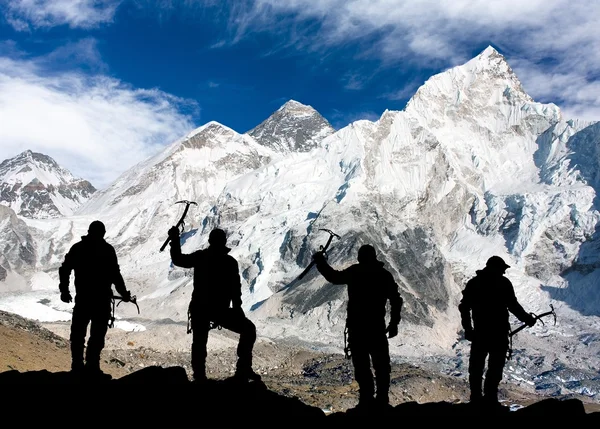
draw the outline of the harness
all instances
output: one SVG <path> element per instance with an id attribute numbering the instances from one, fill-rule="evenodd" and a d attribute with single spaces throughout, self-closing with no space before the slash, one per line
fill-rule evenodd
<path id="1" fill-rule="evenodd" d="M 122 301 L 123 303 L 123 298 L 120 296 L 113 295 L 112 297 L 111 295 L 111 305 L 112 307 L 111 314 L 108 325 L 109 329 L 114 327 L 115 315 L 115 307 L 119 305 Z M 139 307 L 137 303 L 136 296 L 131 296 L 129 303 L 130 302 L 131 302 L 136 305 L 137 311 L 139 315 L 140 313 Z M 118 300 L 120 301 L 115 305 L 117 299 Z"/>
<path id="2" fill-rule="evenodd" d="M 192 333 L 193 329 L 191 319 L 192 321 L 192 310 L 191 312 L 192 303 L 190 302 L 187 313 L 187 334 L 188 334 Z M 209 325 L 209 330 L 216 329 L 221 330 L 222 326 L 219 325 L 215 322 L 210 320 Z"/>
<path id="3" fill-rule="evenodd" d="M 344 351 L 345 357 L 346 359 L 350 359 L 351 357 L 350 347 L 348 341 L 348 328 L 347 321 L 344 330 Z"/>

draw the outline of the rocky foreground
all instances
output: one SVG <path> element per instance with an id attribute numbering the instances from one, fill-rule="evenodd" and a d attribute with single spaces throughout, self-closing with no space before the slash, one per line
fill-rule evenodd
<path id="1" fill-rule="evenodd" d="M 226 427 L 233 423 L 230 419 L 241 419 L 247 423 L 264 424 L 290 423 L 317 424 L 326 416 L 328 425 L 365 414 L 368 410 L 357 409 L 358 388 L 354 381 L 351 363 L 342 356 L 263 340 L 258 341 L 255 350 L 255 370 L 261 374 L 263 382 L 241 387 L 230 382 L 235 363 L 235 338 L 222 337 L 220 346 L 210 351 L 207 365 L 211 382 L 202 388 L 192 383 L 189 372 L 189 351 L 161 351 L 137 345 L 130 341 L 127 348 L 113 348 L 110 343 L 116 341 L 117 333 L 111 330 L 107 338 L 109 347 L 103 352 L 102 370 L 112 376 L 112 380 L 99 386 L 74 380 L 68 372 L 70 360 L 68 342 L 63 335 L 58 335 L 35 322 L 0 310 L 0 386 L 14 386 L 1 389 L 3 409 L 15 410 L 32 405 L 26 397 L 35 391 L 36 415 L 19 414 L 37 419 L 44 415 L 56 416 L 53 406 L 67 410 L 70 416 L 78 406 L 92 411 L 97 393 L 107 398 L 104 415 L 113 422 L 128 422 L 137 426 L 184 427 Z M 437 373 L 427 368 L 407 363 L 395 363 L 393 367 L 390 396 L 392 408 L 385 410 L 371 410 L 365 418 L 372 419 L 413 416 L 470 416 L 483 413 L 468 404 L 468 387 L 464 378 Z M 551 416 L 558 412 L 578 418 L 598 418 L 599 406 L 576 397 L 547 398 L 503 382 L 500 392 L 503 408 L 494 412 L 505 418 L 535 414 Z M 188 409 L 199 411 L 204 417 L 193 416 Z M 68 418 L 60 418 L 61 425 L 68 424 Z M 15 395 L 17 389 L 24 393 Z"/>
<path id="2" fill-rule="evenodd" d="M 483 407 L 470 404 L 453 404 L 446 402 L 424 403 L 410 402 L 388 407 L 377 406 L 357 407 L 344 411 L 327 414 L 320 408 L 306 404 L 297 398 L 283 396 L 271 390 L 261 381 L 240 383 L 232 378 L 199 384 L 189 381 L 184 368 L 151 366 L 114 380 L 77 377 L 67 372 L 32 371 L 28 372 L 11 371 L 0 373 L 0 385 L 2 393 L 3 417 L 26 427 L 46 425 L 69 427 L 88 425 L 111 427 L 160 427 L 195 428 L 238 427 L 242 425 L 253 427 L 340 427 L 361 425 L 375 427 L 406 422 L 424 424 L 460 422 L 461 426 L 476 427 L 501 423 L 515 425 L 558 421 L 595 428 L 600 422 L 600 412 L 586 413 L 582 402 L 576 399 L 545 399 L 512 412 L 508 407 Z M 27 399 L 28 394 L 35 393 L 35 404 Z M 17 388 L 26 395 L 15 394 Z"/>

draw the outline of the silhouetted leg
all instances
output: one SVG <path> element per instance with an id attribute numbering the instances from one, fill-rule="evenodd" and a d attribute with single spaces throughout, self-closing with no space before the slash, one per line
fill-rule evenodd
<path id="1" fill-rule="evenodd" d="M 254 376 L 255 375 L 252 369 L 252 355 L 253 349 L 256 339 L 256 328 L 252 321 L 245 317 L 242 313 L 230 308 L 219 320 L 219 325 L 240 335 L 237 351 L 238 359 L 236 369 L 236 373 L 240 375 Z"/>
<path id="2" fill-rule="evenodd" d="M 364 334 L 354 334 L 350 331 L 348 335 L 348 342 L 351 352 L 351 357 L 354 368 L 354 376 L 359 386 L 359 403 L 363 403 L 371 401 L 373 398 L 375 388 L 374 385 L 373 375 L 370 366 L 370 359 L 368 343 L 368 337 Z"/>
<path id="3" fill-rule="evenodd" d="M 480 400 L 482 397 L 482 381 L 486 358 L 488 353 L 485 343 L 476 340 L 471 343 L 469 362 L 469 382 L 471 394 L 470 401 L 473 402 Z"/>
<path id="4" fill-rule="evenodd" d="M 204 318 L 196 318 L 192 315 L 191 323 L 192 325 L 192 335 L 193 337 L 191 349 L 191 362 L 194 380 L 197 381 L 202 381 L 206 379 L 206 368 L 207 346 L 208 337 L 210 329 L 210 321 Z"/>
<path id="5" fill-rule="evenodd" d="M 488 368 L 486 374 L 484 385 L 484 396 L 486 400 L 492 403 L 497 402 L 498 387 L 503 375 L 503 369 L 506 363 L 507 345 L 501 343 L 495 344 L 490 348 L 488 363 Z"/>
<path id="6" fill-rule="evenodd" d="M 70 337 L 70 344 L 72 361 L 71 366 L 71 371 L 79 371 L 83 369 L 84 363 L 84 355 L 85 339 L 90 319 L 90 315 L 88 309 L 80 305 L 75 305 L 73 310 Z"/>
<path id="7" fill-rule="evenodd" d="M 383 404 L 389 404 L 389 398 L 390 376 L 391 368 L 388 341 L 384 331 L 382 333 L 373 338 L 371 354 L 373 366 L 375 373 L 376 389 L 376 397 L 377 401 Z"/>
<path id="8" fill-rule="evenodd" d="M 108 324 L 111 313 L 110 304 L 106 304 L 93 309 L 91 320 L 90 333 L 86 355 L 86 367 L 93 371 L 100 371 L 100 356 L 105 344 L 105 338 L 108 328 Z"/>

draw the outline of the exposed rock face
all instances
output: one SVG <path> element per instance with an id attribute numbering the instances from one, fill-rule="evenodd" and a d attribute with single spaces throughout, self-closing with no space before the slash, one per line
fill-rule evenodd
<path id="1" fill-rule="evenodd" d="M 59 165 L 49 156 L 28 150 L 10 159 L 4 160 L 0 165 L 0 204 L 10 207 L 20 216 L 35 219 L 53 218 L 72 215 L 76 209 L 89 199 L 96 190 L 88 181 L 73 177 L 71 173 Z"/>
<path id="2" fill-rule="evenodd" d="M 266 120 L 246 133 L 253 137 L 257 142 L 280 153 L 299 152 L 307 152 L 318 146 L 323 139 L 336 131 L 314 108 L 302 104 L 291 99 L 281 107 Z"/>
<path id="3" fill-rule="evenodd" d="M 23 290 L 27 289 L 27 280 L 35 270 L 37 265 L 37 254 L 36 245 L 31 230 L 23 220 L 18 217 L 12 209 L 0 204 L 0 292 L 4 292 L 8 290 Z M 7 281 L 11 275 L 11 282 Z"/>

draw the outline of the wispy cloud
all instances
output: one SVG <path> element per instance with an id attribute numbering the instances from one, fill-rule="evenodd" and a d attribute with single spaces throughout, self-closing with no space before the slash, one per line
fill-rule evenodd
<path id="1" fill-rule="evenodd" d="M 57 48 L 48 54 L 37 58 L 38 63 L 47 65 L 54 68 L 58 67 L 63 68 L 67 68 L 83 67 L 90 70 L 98 72 L 106 72 L 109 66 L 104 62 L 98 49 L 98 41 L 91 37 L 72 42 L 69 42 Z"/>
<path id="2" fill-rule="evenodd" d="M 111 22 L 119 5 L 124 0 L 2 0 L 2 7 L 6 20 L 16 31 L 26 31 L 37 28 L 67 25 L 73 28 L 92 28 L 104 23 Z"/>
<path id="3" fill-rule="evenodd" d="M 363 89 L 366 83 L 369 79 L 368 75 L 366 77 L 358 73 L 350 73 L 343 77 L 344 82 L 345 80 L 344 88 L 348 90 L 359 90 Z"/>
<path id="4" fill-rule="evenodd" d="M 0 159 L 11 157 L 28 148 L 50 155 L 76 175 L 89 180 L 97 187 L 104 187 L 131 166 L 155 153 L 167 144 L 172 142 L 194 127 L 192 116 L 197 113 L 198 107 L 195 102 L 178 98 L 157 89 L 146 89 L 136 88 L 102 73 L 88 74 L 73 71 L 57 72 L 46 67 L 48 58 L 44 57 L 26 59 L 18 55 L 0 55 L 0 142 Z M 68 46 L 51 54 L 61 56 L 66 53 L 73 54 L 73 46 Z"/>
<path id="5" fill-rule="evenodd" d="M 280 49 L 292 48 L 306 51 L 327 53 L 333 48 L 354 43 L 362 46 L 359 52 L 365 57 L 377 59 L 386 66 L 445 68 L 463 63 L 488 44 L 492 44 L 503 52 L 526 88 L 535 99 L 554 101 L 567 111 L 586 116 L 595 115 L 600 109 L 598 86 L 594 83 L 600 66 L 600 28 L 597 18 L 600 14 L 600 3 L 582 0 L 418 0 L 224 0 L 220 4 L 220 14 L 226 14 L 229 32 L 227 40 L 221 38 L 220 45 L 235 44 L 260 32 L 269 32 L 278 35 Z M 187 6 L 216 8 L 214 1 L 187 1 Z M 565 80 L 566 86 L 555 86 L 559 80 Z M 548 91 L 548 82 L 555 91 Z"/>

